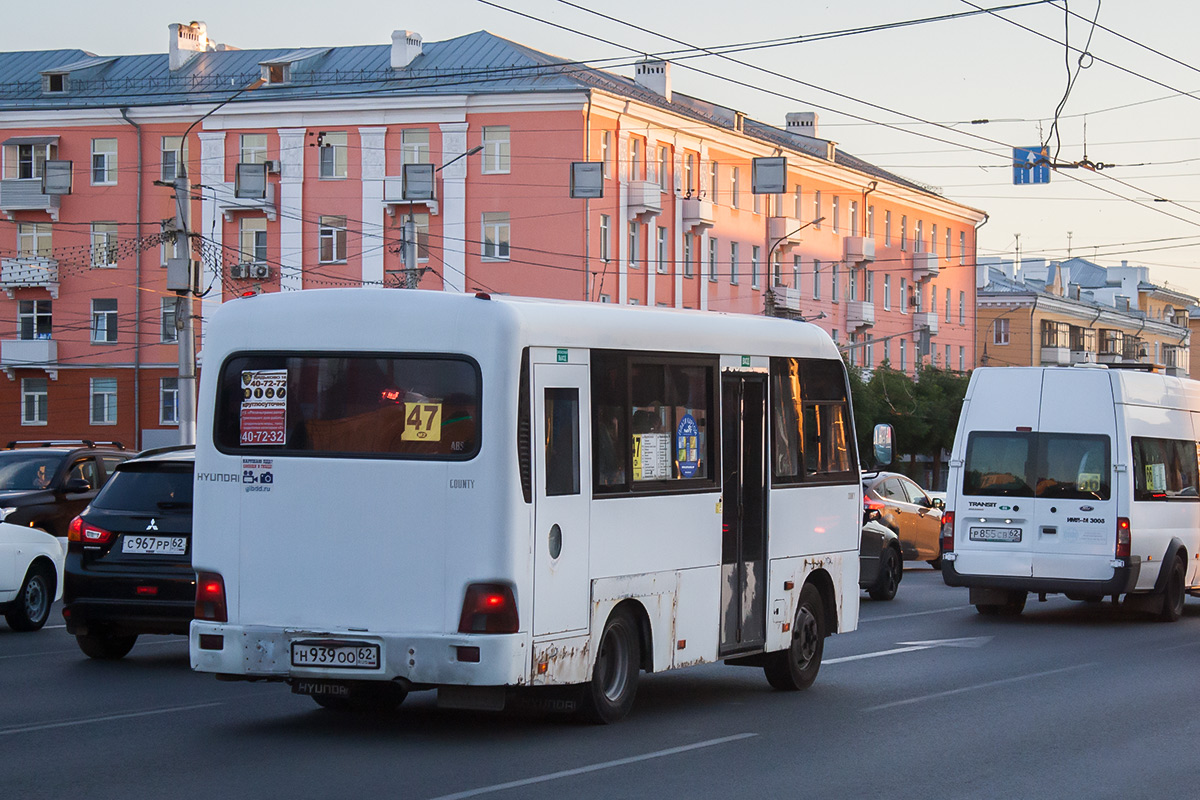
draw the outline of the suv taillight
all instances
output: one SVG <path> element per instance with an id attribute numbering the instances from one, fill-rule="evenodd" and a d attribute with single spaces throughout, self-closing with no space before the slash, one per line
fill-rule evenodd
<path id="1" fill-rule="evenodd" d="M 217 622 L 227 622 L 228 618 L 224 583 L 221 575 L 217 573 L 205 572 L 198 572 L 197 577 L 194 615 L 196 619 Z"/>
<path id="2" fill-rule="evenodd" d="M 111 541 L 114 535 L 113 533 L 89 524 L 82 521 L 81 517 L 77 516 L 71 520 L 68 530 L 68 541 L 86 544 L 105 544 Z"/>
<path id="3" fill-rule="evenodd" d="M 1131 535 L 1130 522 L 1128 518 L 1120 517 L 1117 521 L 1117 530 L 1115 554 L 1116 558 L 1128 558 L 1131 553 Z"/>
<path id="4" fill-rule="evenodd" d="M 954 548 L 954 523 L 955 515 L 953 510 L 943 510 L 941 518 L 942 523 L 941 530 L 941 550 L 943 554 L 953 552 Z"/>
<path id="5" fill-rule="evenodd" d="M 458 629 L 460 633 L 516 633 L 519 628 L 518 614 L 514 596 L 511 587 L 503 584 L 485 583 L 476 583 L 468 586 L 464 600 Z"/>

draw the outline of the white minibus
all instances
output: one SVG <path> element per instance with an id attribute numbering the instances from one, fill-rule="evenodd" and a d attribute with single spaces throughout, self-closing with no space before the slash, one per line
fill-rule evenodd
<path id="1" fill-rule="evenodd" d="M 1200 383 L 1148 371 L 1091 366 L 978 368 L 971 375 L 951 456 L 942 538 L 943 576 L 947 585 L 970 587 L 970 600 L 982 614 L 1021 614 L 1028 594 L 1064 593 L 1071 599 L 1095 602 L 1109 596 L 1173 621 L 1182 616 L 1185 594 L 1200 592 L 1200 503 L 1196 445 L 1200 434 Z"/>
<path id="2" fill-rule="evenodd" d="M 196 618 L 190 632 L 191 667 L 230 680 L 275 680 L 332 708 L 395 706 L 412 690 L 437 688 L 439 706 L 500 709 L 514 687 L 567 686 L 562 701 L 595 721 L 612 722 L 629 712 L 640 671 L 656 672 L 713 661 L 760 666 L 777 689 L 802 689 L 817 677 L 825 636 L 857 627 L 861 489 L 845 367 L 830 337 L 808 323 L 741 315 L 402 290 L 334 289 L 248 297 L 221 306 L 207 331 L 198 411 L 193 564 L 197 572 Z"/>

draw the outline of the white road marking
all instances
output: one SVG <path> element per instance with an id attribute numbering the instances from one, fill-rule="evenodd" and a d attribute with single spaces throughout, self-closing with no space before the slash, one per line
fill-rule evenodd
<path id="1" fill-rule="evenodd" d="M 48 723 L 35 724 L 5 728 L 0 728 L 0 736 L 79 726 L 101 722 L 105 722 L 207 708 L 225 705 L 224 701 L 208 703 L 168 707 L 135 712 L 130 712 L 94 717 Z"/>
<path id="2" fill-rule="evenodd" d="M 457 800 L 555 780 L 638 762 L 650 760 L 758 736 L 753 732 L 734 735 L 644 754 L 538 776 L 494 785 L 438 797 L 431 800 Z"/>
<path id="3" fill-rule="evenodd" d="M 859 622 L 862 623 L 897 619 L 943 613 L 954 611 L 960 611 L 970 609 L 970 605 L 957 606 L 925 611 L 881 616 L 866 618 L 860 617 Z"/>
<path id="4" fill-rule="evenodd" d="M 1082 664 L 1046 671 L 1007 678 L 927 695 L 901 700 L 866 708 L 864 712 L 873 712 L 922 702 L 969 692 L 1068 672 L 1098 666 L 1096 662 Z"/>
<path id="5" fill-rule="evenodd" d="M 61 625 L 46 625 L 42 627 L 45 629 L 63 629 L 67 625 L 63 624 Z"/>
<path id="6" fill-rule="evenodd" d="M 990 641 L 991 637 L 965 637 L 949 639 L 906 642 L 900 642 L 901 647 L 885 650 L 823 660 L 824 665 L 850 662 L 941 647 L 968 648 L 975 648 L 980 647 Z"/>
<path id="7" fill-rule="evenodd" d="M 0 660 L 35 657 L 40 656 L 73 653 L 79 652 L 77 648 L 48 651 L 41 651 L 32 653 L 14 654 L 0 656 Z M 188 640 L 182 637 L 177 640 L 152 641 L 136 644 L 135 649 L 146 647 L 169 645 L 188 644 Z"/>

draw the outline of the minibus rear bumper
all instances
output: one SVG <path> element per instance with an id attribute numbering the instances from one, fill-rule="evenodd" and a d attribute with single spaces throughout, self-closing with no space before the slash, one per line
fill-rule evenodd
<path id="1" fill-rule="evenodd" d="M 956 587 L 1003 589 L 1047 594 L 1062 593 L 1075 596 L 1098 597 L 1125 594 L 1133 590 L 1137 583 L 1140 570 L 1140 556 L 1121 559 L 1123 566 L 1114 566 L 1112 577 L 1102 580 L 1092 580 L 1046 577 L 1033 577 L 959 573 L 953 560 L 944 558 L 942 564 L 942 575 L 946 585 Z"/>
<path id="2" fill-rule="evenodd" d="M 529 640 L 527 634 L 431 634 L 375 633 L 341 630 L 323 631 L 263 626 L 248 626 L 193 620 L 189 635 L 190 664 L 193 670 L 249 680 L 285 680 L 299 678 L 330 680 L 393 680 L 399 678 L 415 685 L 514 686 L 529 682 Z M 372 669 L 307 666 L 293 666 L 291 643 L 300 641 L 379 645 L 379 667 Z"/>

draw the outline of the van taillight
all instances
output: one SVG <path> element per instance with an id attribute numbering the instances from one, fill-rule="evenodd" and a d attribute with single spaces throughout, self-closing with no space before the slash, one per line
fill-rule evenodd
<path id="1" fill-rule="evenodd" d="M 206 572 L 198 572 L 197 577 L 194 615 L 196 619 L 217 622 L 227 622 L 228 618 L 224 583 L 221 574 Z"/>
<path id="2" fill-rule="evenodd" d="M 943 553 L 953 552 L 954 548 L 954 511 L 948 510 L 943 510 L 941 519 L 942 523 L 941 532 L 941 549 Z"/>
<path id="3" fill-rule="evenodd" d="M 1117 534 L 1115 555 L 1119 558 L 1128 558 L 1131 553 L 1131 532 L 1129 518 L 1120 517 L 1117 521 Z"/>
<path id="4" fill-rule="evenodd" d="M 464 600 L 458 629 L 460 633 L 516 633 L 519 627 L 517 607 L 511 587 L 503 584 L 487 583 L 476 583 L 468 586 Z"/>
<path id="5" fill-rule="evenodd" d="M 81 517 L 77 516 L 69 523 L 68 534 L 68 541 L 89 544 L 105 544 L 112 540 L 113 536 L 112 532 L 88 524 L 82 521 Z"/>

